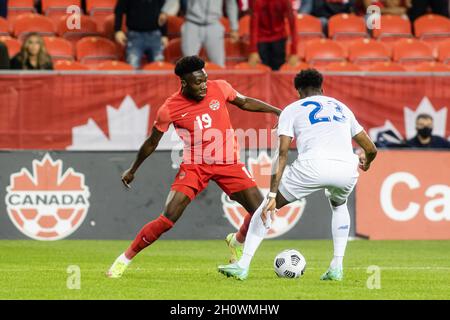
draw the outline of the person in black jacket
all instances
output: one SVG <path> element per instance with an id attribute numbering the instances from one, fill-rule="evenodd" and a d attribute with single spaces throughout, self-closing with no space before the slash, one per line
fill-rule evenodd
<path id="1" fill-rule="evenodd" d="M 161 12 L 166 0 L 118 0 L 115 9 L 115 40 L 122 45 L 126 45 L 126 58 L 127 62 L 137 69 L 141 67 L 141 60 L 145 53 L 147 57 L 148 62 L 164 60 L 163 50 L 168 41 L 166 34 L 166 28 L 165 23 L 167 19 L 167 15 Z M 126 16 L 127 33 L 121 31 L 123 15 Z"/>
<path id="2" fill-rule="evenodd" d="M 426 114 L 419 114 L 416 119 L 416 125 L 417 135 L 411 139 L 407 141 L 407 146 L 414 148 L 427 148 L 446 149 L 450 149 L 450 142 L 440 136 L 432 135 L 433 127 L 433 119 L 430 115 Z"/>
<path id="3" fill-rule="evenodd" d="M 36 33 L 30 33 L 26 38 L 19 53 L 17 54 L 11 59 L 10 64 L 11 69 L 26 70 L 53 70 L 53 66 L 51 58 L 49 54 L 47 53 L 44 42 L 41 36 Z"/>

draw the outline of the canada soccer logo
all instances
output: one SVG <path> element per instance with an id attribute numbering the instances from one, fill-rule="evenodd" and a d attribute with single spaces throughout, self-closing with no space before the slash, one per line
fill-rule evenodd
<path id="1" fill-rule="evenodd" d="M 276 213 L 271 229 L 267 233 L 266 238 L 273 238 L 281 236 L 290 230 L 296 225 L 303 213 L 307 201 L 303 199 L 285 206 Z M 271 160 L 266 152 L 261 152 L 257 158 L 249 158 L 249 170 L 256 182 L 258 186 L 264 195 L 269 193 L 271 172 Z M 237 230 L 241 226 L 247 213 L 247 212 L 241 205 L 236 202 L 231 200 L 224 192 L 221 197 L 225 216 L 229 221 Z"/>
<path id="2" fill-rule="evenodd" d="M 25 167 L 10 176 L 10 184 L 7 188 L 6 203 L 9 217 L 15 226 L 23 233 L 29 237 L 38 240 L 57 240 L 65 238 L 77 230 L 84 220 L 87 214 L 89 206 L 89 189 L 84 182 L 84 175 L 69 168 L 63 173 L 63 162 L 59 160 L 53 161 L 50 155 L 46 154 L 41 161 L 34 159 L 32 163 L 33 170 L 31 174 Z"/>

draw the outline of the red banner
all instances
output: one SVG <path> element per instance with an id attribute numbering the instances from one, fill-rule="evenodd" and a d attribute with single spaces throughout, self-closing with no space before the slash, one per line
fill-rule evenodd
<path id="1" fill-rule="evenodd" d="M 356 234 L 374 239 L 396 239 L 400 240 L 425 239 L 450 239 L 450 152 L 393 151 L 379 152 L 379 153 L 370 170 L 366 173 L 361 173 L 356 189 Z"/>
<path id="2" fill-rule="evenodd" d="M 0 75 L 0 149 L 101 149 L 105 150 L 136 149 L 151 129 L 157 110 L 167 97 L 179 89 L 179 81 L 171 72 L 153 74 L 63 74 L 59 73 Z M 392 130 L 402 138 L 410 138 L 415 134 L 414 117 L 420 113 L 429 113 L 435 118 L 434 134 L 449 137 L 450 128 L 447 124 L 447 109 L 450 98 L 450 77 L 432 76 L 355 76 L 325 75 L 324 94 L 340 99 L 353 110 L 360 122 L 375 140 L 383 130 Z M 242 94 L 264 100 L 282 108 L 298 98 L 293 85 L 294 73 L 269 73 L 248 71 L 210 71 L 210 79 L 226 79 Z M 231 118 L 235 128 L 271 129 L 276 122 L 273 116 L 265 114 L 249 114 L 229 105 Z"/>

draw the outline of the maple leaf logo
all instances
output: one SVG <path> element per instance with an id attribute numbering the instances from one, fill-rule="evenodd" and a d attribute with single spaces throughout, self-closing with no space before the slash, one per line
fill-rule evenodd
<path id="1" fill-rule="evenodd" d="M 274 218 L 271 229 L 267 233 L 266 238 L 273 238 L 281 236 L 293 228 L 297 223 L 303 214 L 306 204 L 306 200 L 302 199 L 291 203 L 278 210 Z M 261 152 L 257 158 L 248 158 L 249 170 L 258 186 L 264 194 L 268 193 L 270 185 L 271 169 L 272 161 L 266 152 Z M 238 203 L 231 200 L 224 192 L 221 198 L 225 216 L 230 223 L 237 229 L 241 226 L 247 213 L 247 211 Z"/>
<path id="2" fill-rule="evenodd" d="M 32 164 L 33 170 L 31 174 L 25 167 L 17 173 L 13 173 L 10 177 L 10 184 L 6 189 L 7 193 L 6 200 L 8 215 L 15 226 L 24 234 L 34 239 L 41 240 L 56 240 L 64 238 L 73 233 L 82 223 L 86 217 L 89 206 L 89 189 L 84 182 L 84 174 L 76 173 L 71 167 L 62 173 L 63 164 L 61 160 L 54 161 L 47 152 L 41 161 L 33 160 Z"/>

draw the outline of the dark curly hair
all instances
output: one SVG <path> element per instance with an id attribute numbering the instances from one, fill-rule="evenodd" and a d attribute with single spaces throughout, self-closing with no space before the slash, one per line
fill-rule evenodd
<path id="1" fill-rule="evenodd" d="M 175 74 L 180 77 L 181 77 L 186 74 L 203 69 L 205 65 L 205 62 L 200 57 L 196 56 L 185 56 L 187 57 L 180 58 L 177 62 L 175 68 Z"/>
<path id="2" fill-rule="evenodd" d="M 296 76 L 294 80 L 294 85 L 297 91 L 300 89 L 305 90 L 303 89 L 310 88 L 321 89 L 323 81 L 323 77 L 321 73 L 315 69 L 309 68 L 310 69 L 305 69 L 299 72 Z"/>

